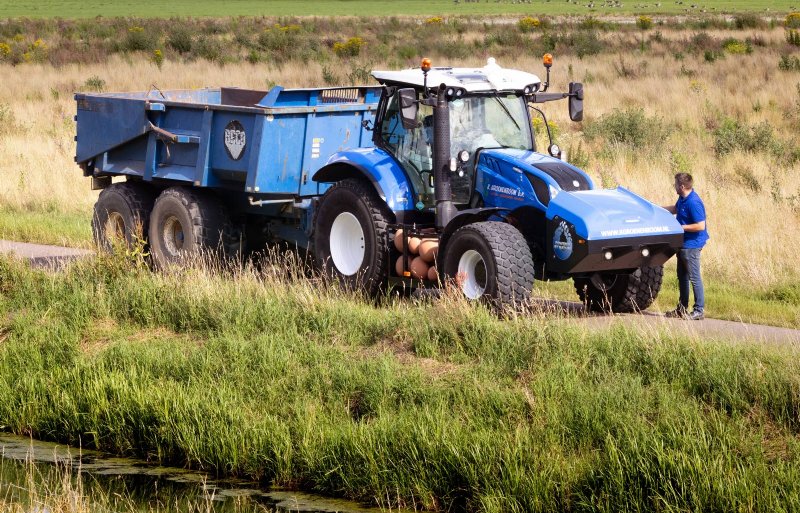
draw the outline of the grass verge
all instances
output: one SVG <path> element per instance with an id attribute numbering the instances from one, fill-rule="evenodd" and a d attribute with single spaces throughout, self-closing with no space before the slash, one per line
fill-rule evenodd
<path id="1" fill-rule="evenodd" d="M 199 270 L 160 276 L 123 260 L 102 258 L 73 266 L 63 273 L 45 274 L 8 260 L 0 260 L 0 425 L 14 432 L 185 465 L 379 504 L 456 511 L 538 511 L 701 510 L 792 511 L 800 507 L 800 364 L 794 349 L 688 339 L 657 330 L 645 333 L 617 326 L 597 332 L 542 316 L 497 318 L 485 310 L 450 298 L 432 304 L 386 300 L 392 308 L 379 308 L 313 280 L 292 280 L 284 265 L 214 274 Z"/>
<path id="2" fill-rule="evenodd" d="M 8 208 L 0 208 L 0 239 L 43 244 L 60 245 L 72 247 L 89 247 L 92 241 L 90 212 L 74 212 L 70 213 L 58 212 L 21 210 Z"/>

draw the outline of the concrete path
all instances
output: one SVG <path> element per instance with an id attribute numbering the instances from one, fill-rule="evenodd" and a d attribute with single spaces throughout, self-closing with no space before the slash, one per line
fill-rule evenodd
<path id="1" fill-rule="evenodd" d="M 566 319 L 582 319 L 588 326 L 598 329 L 608 329 L 616 323 L 622 323 L 628 327 L 635 327 L 645 335 L 662 330 L 668 330 L 681 335 L 703 339 L 713 338 L 744 342 L 761 342 L 777 344 L 787 344 L 800 349 L 800 330 L 707 318 L 702 321 L 690 321 L 667 318 L 661 314 L 649 311 L 640 314 L 598 315 L 587 311 L 583 304 L 575 302 L 541 299 L 535 301 L 534 309 Z M 94 253 L 90 250 L 24 243 L 0 240 L 0 253 L 13 254 L 21 258 L 27 258 L 35 267 L 56 268 L 76 259 L 89 257 Z"/>
<path id="2" fill-rule="evenodd" d="M 5 254 L 9 254 L 26 259 L 35 267 L 46 268 L 57 268 L 67 263 L 79 258 L 85 258 L 90 256 L 94 253 L 89 250 L 26 243 L 3 240 L 0 240 L 0 253 Z"/>

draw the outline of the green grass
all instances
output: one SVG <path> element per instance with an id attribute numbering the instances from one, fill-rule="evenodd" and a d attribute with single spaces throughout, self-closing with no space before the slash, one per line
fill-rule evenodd
<path id="1" fill-rule="evenodd" d="M 768 288 L 754 288 L 728 282 L 707 273 L 705 277 L 707 312 L 708 316 L 713 318 L 785 327 L 795 327 L 800 325 L 800 290 L 796 285 L 789 284 Z M 64 213 L 60 212 L 22 211 L 0 208 L 0 239 L 83 248 L 92 247 L 91 222 L 91 214 L 87 212 Z M 664 312 L 673 309 L 678 301 L 678 288 L 673 261 L 665 270 L 665 279 L 657 300 L 650 310 Z M 571 279 L 563 282 L 536 282 L 534 296 L 571 301 L 578 301 Z"/>
<path id="2" fill-rule="evenodd" d="M 469 2 L 462 1 L 457 4 L 451 0 L 409 0 L 401 2 L 389 0 L 316 0 L 299 2 L 291 0 L 233 0 L 225 2 L 206 0 L 197 1 L 179 0 L 164 2 L 149 0 L 131 3 L 90 0 L 42 0 L 35 2 L 19 2 L 4 0 L 0 4 L 0 17 L 40 17 L 89 18 L 97 16 L 132 16 L 151 17 L 194 16 L 375 16 L 402 15 L 438 15 L 525 14 L 548 15 L 578 14 L 583 15 L 603 15 L 645 13 L 671 14 L 688 12 L 699 13 L 705 8 L 708 12 L 726 13 L 750 11 L 765 12 L 764 3 L 753 0 L 708 0 L 694 3 L 698 8 L 689 8 L 693 2 L 684 2 L 679 5 L 674 2 L 647 3 L 623 2 L 622 8 L 598 7 L 603 2 L 594 2 L 598 6 L 590 9 L 586 2 L 567 3 L 563 1 L 534 0 L 526 4 L 507 1 Z M 795 3 L 788 0 L 776 0 L 769 3 L 770 13 L 787 13 Z"/>
<path id="3" fill-rule="evenodd" d="M 390 302 L 391 308 L 378 308 L 311 281 L 289 281 L 282 266 L 262 272 L 230 272 L 223 276 L 191 271 L 176 275 L 158 275 L 119 259 L 98 259 L 53 275 L 27 269 L 20 264 L 0 259 L 0 423 L 14 432 L 200 468 L 386 505 L 398 504 L 452 511 L 790 511 L 800 509 L 800 362 L 794 349 L 679 338 L 668 332 L 643 333 L 618 326 L 595 332 L 545 316 L 499 319 L 483 309 L 452 300 L 434 303 Z"/>
<path id="4" fill-rule="evenodd" d="M 92 236 L 91 229 L 91 212 L 69 212 L 21 210 L 0 207 L 0 239 L 43 244 L 60 245 L 75 247 L 87 247 L 91 245 Z"/>

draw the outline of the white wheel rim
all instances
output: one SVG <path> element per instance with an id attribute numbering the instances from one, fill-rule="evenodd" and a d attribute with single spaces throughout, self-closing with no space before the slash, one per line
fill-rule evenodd
<path id="1" fill-rule="evenodd" d="M 461 255 L 458 265 L 458 276 L 460 279 L 462 291 L 470 299 L 479 299 L 485 292 L 487 279 L 486 265 L 484 260 L 480 254 L 474 250 L 468 250 Z"/>
<path id="2" fill-rule="evenodd" d="M 331 227 L 330 238 L 330 248 L 331 258 L 336 268 L 342 275 L 349 276 L 356 274 L 364 262 L 365 250 L 364 232 L 358 219 L 351 212 L 342 212 L 336 218 Z"/>
<path id="3" fill-rule="evenodd" d="M 184 231 L 180 222 L 176 216 L 171 216 L 165 221 L 163 230 L 165 250 L 172 256 L 177 256 L 183 248 L 185 240 Z"/>

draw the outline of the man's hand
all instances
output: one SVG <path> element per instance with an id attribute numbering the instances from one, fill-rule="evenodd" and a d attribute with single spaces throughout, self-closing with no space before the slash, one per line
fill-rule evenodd
<path id="1" fill-rule="evenodd" d="M 661 207 L 663 208 L 669 212 L 674 215 L 677 213 L 675 205 L 669 205 Z"/>

